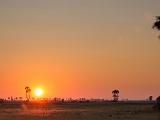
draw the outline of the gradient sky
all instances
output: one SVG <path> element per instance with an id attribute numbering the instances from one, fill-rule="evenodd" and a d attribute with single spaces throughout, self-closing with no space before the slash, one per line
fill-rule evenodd
<path id="1" fill-rule="evenodd" d="M 24 86 L 30 86 L 33 90 L 37 87 L 42 87 L 45 91 L 44 97 L 71 97 L 76 98 L 80 97 L 95 98 L 102 98 L 111 99 L 112 96 L 111 91 L 114 89 L 120 89 L 120 99 L 128 98 L 131 99 L 146 99 L 149 95 L 158 96 L 160 92 L 159 86 L 160 84 L 160 42 L 157 37 L 159 33 L 151 28 L 155 18 L 154 17 L 160 14 L 160 0 L 0 0 L 0 92 L 1 90 L 0 97 L 17 96 L 25 96 Z"/>

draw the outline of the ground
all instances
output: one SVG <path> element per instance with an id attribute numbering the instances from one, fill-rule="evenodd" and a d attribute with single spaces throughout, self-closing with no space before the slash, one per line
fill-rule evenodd
<path id="1" fill-rule="evenodd" d="M 157 109 L 153 109 L 153 104 L 136 104 L 122 103 L 124 104 L 107 102 L 105 103 L 75 103 L 51 104 L 38 104 L 36 103 L 32 104 L 28 103 L 14 104 L 6 104 L 0 105 L 0 120 L 160 120 L 160 113 Z"/>

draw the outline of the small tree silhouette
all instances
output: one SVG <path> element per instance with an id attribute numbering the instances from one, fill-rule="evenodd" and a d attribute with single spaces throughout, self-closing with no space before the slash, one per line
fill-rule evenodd
<path id="1" fill-rule="evenodd" d="M 112 91 L 113 97 L 113 101 L 117 102 L 119 97 L 118 93 L 119 95 L 119 90 L 116 89 Z"/>
<path id="2" fill-rule="evenodd" d="M 160 96 L 158 96 L 156 100 L 157 106 L 157 107 L 160 111 Z"/>
<path id="3" fill-rule="evenodd" d="M 160 16 L 156 16 L 156 21 L 154 23 L 152 28 L 154 29 L 155 28 L 160 31 Z M 160 35 L 158 36 L 159 38 L 160 40 Z"/>
<path id="4" fill-rule="evenodd" d="M 30 87 L 26 86 L 28 87 L 25 87 L 26 93 L 26 100 L 29 101 L 30 99 L 30 95 L 31 91 Z"/>
<path id="5" fill-rule="evenodd" d="M 158 30 L 160 30 L 160 16 L 158 16 L 157 15 L 156 20 L 153 25 L 153 29 L 156 28 Z"/>
<path id="6" fill-rule="evenodd" d="M 149 96 L 149 101 L 152 101 L 153 100 L 153 96 Z"/>

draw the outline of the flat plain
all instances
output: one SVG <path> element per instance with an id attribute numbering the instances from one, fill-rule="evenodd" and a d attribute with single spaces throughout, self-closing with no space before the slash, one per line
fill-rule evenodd
<path id="1" fill-rule="evenodd" d="M 153 109 L 154 104 L 150 104 L 144 103 L 145 104 L 139 103 L 120 103 L 106 102 L 98 103 L 95 102 L 91 103 L 58 103 L 60 104 L 52 103 L 28 103 L 8 104 L 4 104 L 0 105 L 0 120 L 160 120 L 160 111 Z"/>

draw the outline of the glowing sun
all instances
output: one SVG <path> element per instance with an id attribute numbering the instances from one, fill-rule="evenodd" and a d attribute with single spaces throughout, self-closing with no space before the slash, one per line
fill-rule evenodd
<path id="1" fill-rule="evenodd" d="M 43 89 L 39 88 L 36 88 L 34 92 L 37 97 L 38 95 L 38 97 L 43 95 Z"/>

